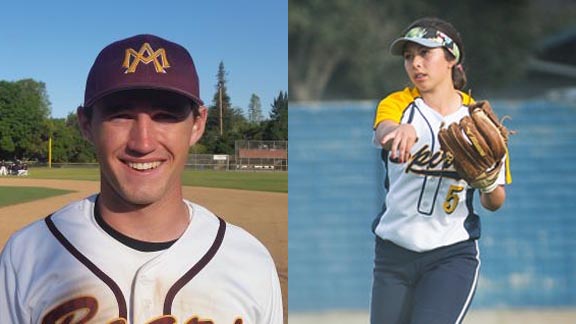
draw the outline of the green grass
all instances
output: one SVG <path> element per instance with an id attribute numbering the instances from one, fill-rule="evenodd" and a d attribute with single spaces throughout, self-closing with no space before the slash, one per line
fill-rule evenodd
<path id="1" fill-rule="evenodd" d="M 201 171 L 185 170 L 182 178 L 184 186 L 192 186 L 237 189 L 257 191 L 280 192 L 288 193 L 288 172 L 263 172 L 211 171 Z M 30 178 L 47 179 L 78 180 L 85 180 L 98 181 L 100 177 L 98 168 L 32 168 Z"/>
<path id="2" fill-rule="evenodd" d="M 99 168 L 95 167 L 88 167 L 84 168 L 31 168 L 29 178 L 46 179 L 74 180 L 80 180 L 99 181 L 100 177 Z"/>
<path id="3" fill-rule="evenodd" d="M 60 195 L 66 194 L 72 192 L 72 191 L 38 187 L 14 187 L 0 186 L 0 207 L 14 204 L 27 202 L 39 199 Z"/>

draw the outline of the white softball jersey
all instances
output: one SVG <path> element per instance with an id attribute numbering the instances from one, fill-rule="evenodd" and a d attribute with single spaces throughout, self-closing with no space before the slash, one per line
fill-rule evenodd
<path id="1" fill-rule="evenodd" d="M 0 324 L 45 323 L 123 323 L 266 324 L 279 324 L 283 322 L 281 292 L 275 265 L 267 249 L 254 237 L 239 227 L 227 223 L 199 205 L 186 201 L 191 220 L 184 234 L 167 249 L 154 252 L 141 252 L 128 247 L 112 237 L 98 225 L 94 215 L 96 195 L 70 204 L 43 220 L 37 221 L 14 234 L 3 249 L 0 261 L 0 281 L 3 286 L 0 293 Z"/>
<path id="2" fill-rule="evenodd" d="M 384 185 L 386 189 L 384 207 L 375 224 L 374 233 L 380 237 L 412 251 L 421 252 L 467 240 L 480 238 L 480 219 L 473 209 L 473 195 L 475 190 L 459 177 L 451 162 L 440 148 L 438 133 L 442 125 L 447 126 L 469 114 L 468 106 L 473 100 L 468 95 L 461 93 L 463 104 L 457 111 L 444 117 L 426 104 L 420 96 L 417 89 L 406 88 L 402 91 L 396 92 L 382 100 L 378 106 L 374 123 L 374 130 L 382 120 L 391 120 L 401 124 L 410 123 L 416 130 L 418 140 L 411 149 L 411 157 L 406 163 L 393 162 L 385 150 L 382 155 L 385 172 Z M 511 183 L 508 163 L 505 163 L 497 180 L 499 184 Z M 381 147 L 377 141 L 374 135 L 374 145 Z"/>

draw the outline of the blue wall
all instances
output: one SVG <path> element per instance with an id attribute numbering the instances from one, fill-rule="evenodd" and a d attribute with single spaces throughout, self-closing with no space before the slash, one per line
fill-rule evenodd
<path id="1" fill-rule="evenodd" d="M 371 131 L 375 102 L 326 103 L 319 105 L 290 105 L 289 124 L 289 152 L 290 162 L 289 185 L 289 311 L 341 309 L 364 309 L 368 308 L 372 269 L 373 237 L 370 227 L 381 206 L 383 190 L 378 150 L 371 146 Z M 507 188 L 508 197 L 505 206 L 495 213 L 483 210 L 476 199 L 475 207 L 482 217 L 482 237 L 480 241 L 482 264 L 479 286 L 472 308 L 501 307 L 576 306 L 576 152 L 576 104 L 558 103 L 543 101 L 507 102 L 492 102 L 499 116 L 509 115 L 513 118 L 505 123 L 519 132 L 511 138 L 510 147 L 513 184 Z"/>

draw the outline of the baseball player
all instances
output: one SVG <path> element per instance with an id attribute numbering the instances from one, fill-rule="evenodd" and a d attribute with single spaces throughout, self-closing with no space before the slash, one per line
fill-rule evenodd
<path id="1" fill-rule="evenodd" d="M 412 23 L 391 45 L 391 54 L 403 56 L 405 70 L 414 87 L 390 94 L 378 104 L 374 122 L 374 144 L 382 149 L 382 160 L 385 171 L 384 184 L 387 192 L 384 207 L 374 223 L 373 230 L 376 235 L 375 262 L 371 301 L 371 324 L 396 323 L 460 323 L 468 309 L 476 287 L 480 263 L 477 240 L 480 235 L 480 221 L 473 209 L 473 194 L 478 188 L 482 206 L 493 211 L 501 207 L 505 200 L 504 184 L 511 180 L 507 165 L 496 170 L 496 176 L 490 184 L 475 188 L 460 177 L 450 156 L 441 150 L 438 133 L 442 126 L 457 122 L 469 114 L 468 106 L 475 101 L 462 90 L 467 80 L 462 66 L 464 53 L 460 35 L 451 24 L 436 18 L 423 18 Z"/>
<path id="2" fill-rule="evenodd" d="M 113 323 L 278 324 L 283 322 L 281 292 L 274 262 L 265 247 L 247 232 L 226 222 L 203 207 L 183 199 L 180 179 L 189 150 L 202 136 L 208 112 L 199 96 L 199 81 L 192 58 L 182 46 L 152 35 L 138 35 L 112 43 L 100 52 L 88 74 L 84 105 L 78 108 L 78 118 L 84 135 L 96 148 L 101 170 L 101 186 L 100 193 L 70 204 L 14 234 L 2 251 L 0 262 L 0 323 Z"/>
<path id="3" fill-rule="evenodd" d="M 6 164 L 4 160 L 0 161 L 0 176 L 3 176 L 8 175 L 8 170 Z"/>

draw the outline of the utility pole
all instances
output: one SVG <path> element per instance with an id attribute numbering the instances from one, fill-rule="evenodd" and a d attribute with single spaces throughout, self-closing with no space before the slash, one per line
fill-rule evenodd
<path id="1" fill-rule="evenodd" d="M 219 112 L 220 133 L 221 138 L 223 135 L 223 113 L 222 94 L 222 83 L 223 82 L 219 81 L 219 88 L 218 86 L 219 92 Z"/>

